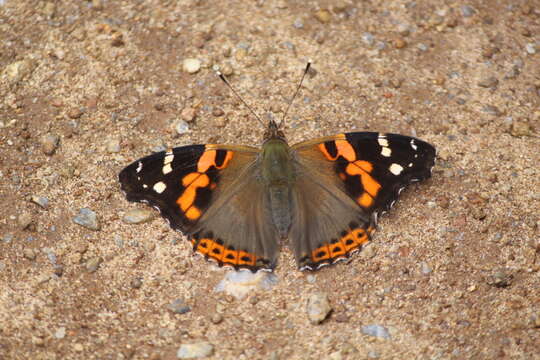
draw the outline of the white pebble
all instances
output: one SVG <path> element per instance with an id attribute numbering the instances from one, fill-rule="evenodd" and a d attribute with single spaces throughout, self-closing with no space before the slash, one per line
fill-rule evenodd
<path id="1" fill-rule="evenodd" d="M 188 58 L 183 61 L 183 70 L 186 72 L 191 74 L 196 73 L 200 70 L 201 64 L 200 60 L 193 58 Z"/>

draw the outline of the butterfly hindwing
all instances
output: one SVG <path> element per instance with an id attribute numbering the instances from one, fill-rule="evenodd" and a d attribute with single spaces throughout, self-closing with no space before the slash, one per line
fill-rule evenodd
<path id="1" fill-rule="evenodd" d="M 273 267 L 278 250 L 276 242 L 270 240 L 276 237 L 266 212 L 264 198 L 255 203 L 253 199 L 264 192 L 256 180 L 252 169 L 257 163 L 259 150 L 251 147 L 218 145 L 193 145 L 173 149 L 166 152 L 159 152 L 136 161 L 121 171 L 119 177 L 122 188 L 129 201 L 146 202 L 159 210 L 173 228 L 184 232 L 189 238 L 195 250 L 208 258 L 215 260 L 220 265 L 228 265 L 238 268 L 248 268 L 252 270 Z"/>
<path id="2" fill-rule="evenodd" d="M 383 134 L 371 132 L 357 132 L 338 135 L 304 142 L 293 146 L 297 164 L 297 181 L 294 201 L 297 217 L 302 221 L 293 223 L 290 236 L 300 268 L 313 269 L 345 257 L 367 242 L 376 225 L 376 215 L 390 208 L 401 190 L 411 182 L 425 179 L 430 176 L 435 157 L 435 150 L 430 144 L 415 138 L 393 134 Z"/>

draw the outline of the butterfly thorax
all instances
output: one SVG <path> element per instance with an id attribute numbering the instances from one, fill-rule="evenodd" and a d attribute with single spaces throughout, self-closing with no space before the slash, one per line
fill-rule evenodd
<path id="1" fill-rule="evenodd" d="M 268 202 L 273 222 L 281 238 L 285 238 L 290 228 L 292 216 L 291 209 L 291 189 L 294 183 L 295 177 L 293 159 L 291 155 L 290 148 L 284 140 L 279 138 L 274 138 L 266 141 L 263 145 L 261 161 L 261 178 L 269 200 Z"/>

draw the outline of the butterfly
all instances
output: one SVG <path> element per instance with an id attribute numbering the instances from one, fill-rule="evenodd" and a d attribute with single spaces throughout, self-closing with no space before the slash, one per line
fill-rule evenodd
<path id="1" fill-rule="evenodd" d="M 280 245 L 287 237 L 299 270 L 314 270 L 347 258 L 368 243 L 377 225 L 377 216 L 391 207 L 404 187 L 413 182 L 429 178 L 435 160 L 436 152 L 434 146 L 417 138 L 390 133 L 362 132 L 346 133 L 305 141 L 289 147 L 281 125 L 270 119 L 265 132 L 261 148 L 237 145 L 222 145 L 212 144 L 183 146 L 153 154 L 135 161 L 120 172 L 119 181 L 128 201 L 148 203 L 159 211 L 172 228 L 185 234 L 196 252 L 222 266 L 252 270 L 273 270 L 276 266 Z"/>

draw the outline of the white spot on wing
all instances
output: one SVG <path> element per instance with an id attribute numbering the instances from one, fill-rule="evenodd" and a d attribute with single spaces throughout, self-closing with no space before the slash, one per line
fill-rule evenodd
<path id="1" fill-rule="evenodd" d="M 409 163 L 408 166 L 408 167 L 412 167 L 413 165 L 413 163 Z"/>
<path id="2" fill-rule="evenodd" d="M 394 163 L 390 165 L 389 170 L 391 173 L 397 176 L 398 175 L 403 171 L 403 167 L 398 164 Z"/>
<path id="3" fill-rule="evenodd" d="M 390 148 L 388 147 L 383 147 L 381 151 L 381 155 L 382 155 L 386 157 L 390 157 L 392 152 Z"/>
<path id="4" fill-rule="evenodd" d="M 416 151 L 417 149 L 417 144 L 416 146 L 415 141 L 413 138 L 410 142 L 411 147 Z"/>
<path id="5" fill-rule="evenodd" d="M 173 161 L 174 157 L 175 156 L 171 153 L 170 155 L 168 152 L 164 159 L 164 165 L 169 164 Z"/>
<path id="6" fill-rule="evenodd" d="M 148 185 L 146 184 L 144 184 L 142 185 L 144 189 L 147 189 L 148 187 Z"/>
<path id="7" fill-rule="evenodd" d="M 166 187 L 165 183 L 161 182 L 157 182 L 153 187 L 153 190 L 160 194 L 166 189 Z"/>
<path id="8" fill-rule="evenodd" d="M 388 147 L 389 145 L 388 140 L 384 137 L 379 136 L 378 141 L 379 145 L 383 147 Z"/>
<path id="9" fill-rule="evenodd" d="M 164 175 L 165 175 L 171 172 L 172 172 L 172 167 L 170 163 L 167 163 L 163 166 L 162 171 Z"/>
<path id="10" fill-rule="evenodd" d="M 138 165 L 136 169 L 136 173 L 138 173 L 142 170 L 143 166 L 142 162 L 140 161 L 139 160 Z"/>

